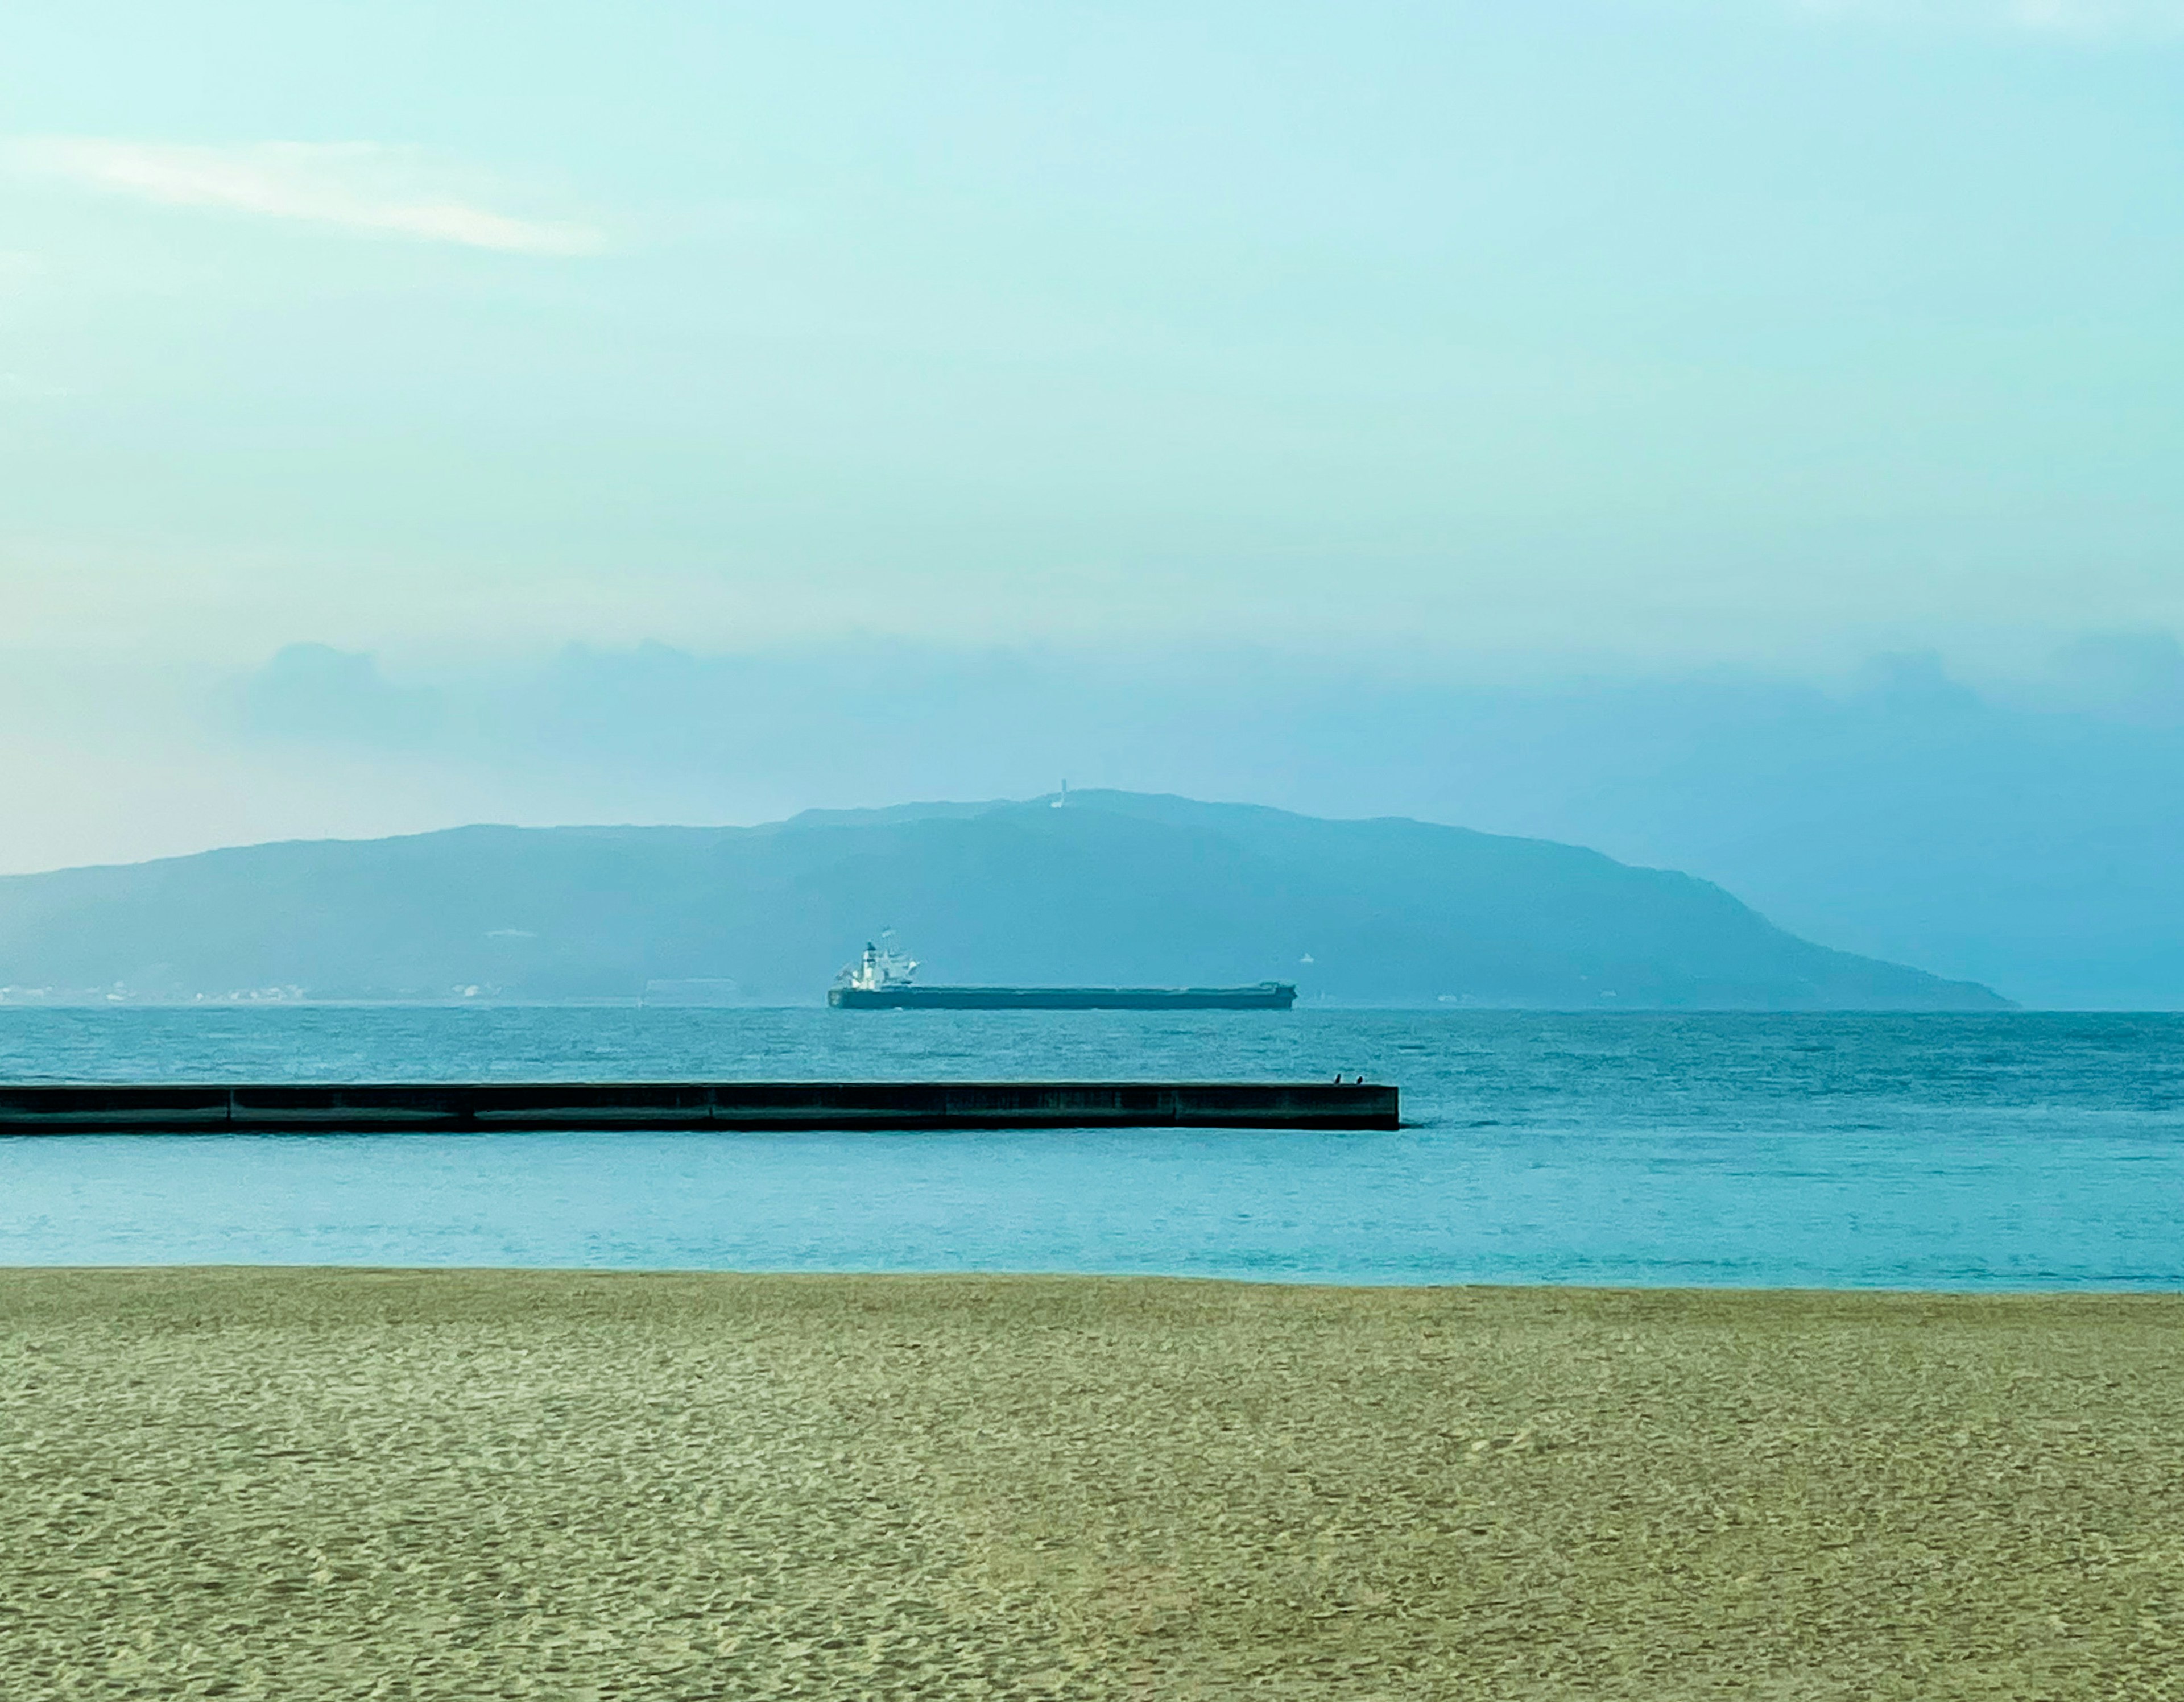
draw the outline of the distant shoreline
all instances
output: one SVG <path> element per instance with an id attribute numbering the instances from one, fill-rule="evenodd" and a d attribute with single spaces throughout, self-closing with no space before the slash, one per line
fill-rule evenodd
<path id="1" fill-rule="evenodd" d="M 1201 1011 L 1193 1015 L 1393 1014 L 1459 1017 L 1518 1015 L 1599 1018 L 1786 1016 L 1832 1019 L 1906 1017 L 1942 1019 L 2085 1016 L 2176 1015 L 2184 1007 L 2025 1004 L 2011 1003 L 1986 1006 L 1733 1004 L 1704 1005 L 1652 1004 L 1635 1001 L 1609 1004 L 1368 1001 L 1318 997 L 1300 998 L 1289 1013 Z M 823 998 L 714 1002 L 602 995 L 560 998 L 487 995 L 474 998 L 323 997 L 112 997 L 88 993 L 52 996 L 0 989 L 0 1009 L 86 1011 L 215 1011 L 304 1010 L 589 1010 L 656 1012 L 757 1013 L 826 1012 L 829 1008 Z M 889 1016 L 1019 1016 L 1037 1020 L 1065 1020 L 1081 1013 L 1045 1010 L 890 1010 Z M 1102 1008 L 1101 1014 L 1128 1016 L 1149 1014 Z"/>

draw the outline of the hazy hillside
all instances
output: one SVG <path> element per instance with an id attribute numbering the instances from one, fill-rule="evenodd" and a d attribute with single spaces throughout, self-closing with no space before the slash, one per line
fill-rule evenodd
<path id="1" fill-rule="evenodd" d="M 0 880 L 0 985 L 70 996 L 119 987 L 137 998 L 184 998 L 291 987 L 320 998 L 535 998 L 723 997 L 766 1002 L 812 1002 L 869 935 L 892 926 L 933 981 L 1172 984 L 1295 980 L 1306 999 L 1586 1007 L 1997 1008 L 2007 1003 L 1986 988 L 1818 947 L 1781 932 L 1718 887 L 1677 873 L 1630 867 L 1570 846 L 1396 820 L 1339 821 L 1164 797 L 1089 793 L 1057 809 L 1045 802 L 818 813 L 755 829 L 472 827 L 393 840 L 275 843 L 134 865 L 76 870 Z"/>

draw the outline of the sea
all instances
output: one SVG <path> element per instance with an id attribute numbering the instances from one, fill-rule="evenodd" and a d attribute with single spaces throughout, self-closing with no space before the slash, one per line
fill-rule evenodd
<path id="1" fill-rule="evenodd" d="M 1107 1272 L 1352 1284 L 1552 1283 L 2020 1290 L 2184 1288 L 2184 1016 L 2170 1015 L 1575 1015 L 1470 1010 L 1130 1013 L 274 1004 L 211 1008 L 0 1008 L 0 1081 L 22 1082 L 734 1079 L 1366 1079 L 1399 1086 L 1406 1121 L 1398 1132 L 1124 1131 L 875 1133 L 240 1134 L 0 1137 L 0 1265 L 280 1264 L 774 1271 Z"/>

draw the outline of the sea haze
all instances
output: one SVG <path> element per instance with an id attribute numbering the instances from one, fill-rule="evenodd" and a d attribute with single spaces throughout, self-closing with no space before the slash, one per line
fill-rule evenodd
<path id="1" fill-rule="evenodd" d="M 0 1262 L 19 1265 L 209 1262 L 836 1270 L 1017 1270 L 1139 1272 L 1344 1282 L 1534 1282 L 2041 1289 L 2184 1287 L 2184 1017 L 2030 1015 L 1638 1015 L 1302 1011 L 1280 1015 L 456 1007 L 0 1010 L 0 1077 L 11 1081 L 966 1077 L 1316 1078 L 1360 1073 L 1401 1086 L 1407 1126 L 1394 1134 L 1157 1131 L 1008 1134 L 42 1137 L 0 1141 Z"/>

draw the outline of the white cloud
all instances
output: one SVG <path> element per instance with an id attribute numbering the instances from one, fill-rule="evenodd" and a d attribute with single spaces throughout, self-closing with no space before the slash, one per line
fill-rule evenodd
<path id="1" fill-rule="evenodd" d="M 496 211 L 449 192 L 415 152 L 369 144 L 263 143 L 218 147 L 77 137 L 20 139 L 7 150 L 18 168 L 166 205 L 218 209 L 510 253 L 564 256 L 596 253 L 604 245 L 599 231 L 579 224 L 522 218 Z"/>

